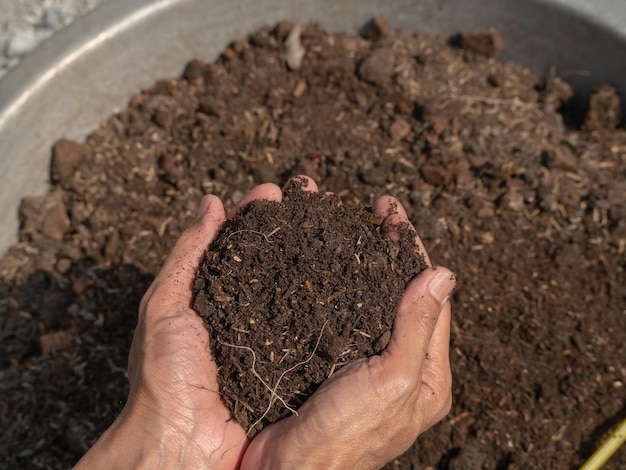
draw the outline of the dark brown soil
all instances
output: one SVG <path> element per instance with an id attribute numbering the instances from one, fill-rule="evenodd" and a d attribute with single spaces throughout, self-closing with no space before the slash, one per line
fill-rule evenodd
<path id="1" fill-rule="evenodd" d="M 20 210 L 20 241 L 0 260 L 0 465 L 5 468 L 68 468 L 120 412 L 128 391 L 125 369 L 139 300 L 177 236 L 193 219 L 202 193 L 215 193 L 230 206 L 258 182 L 284 183 L 290 175 L 305 173 L 318 180 L 321 190 L 337 192 L 348 207 L 368 204 L 385 192 L 399 198 L 424 241 L 435 264 L 445 264 L 457 273 L 458 287 L 454 296 L 451 350 L 455 400 L 449 417 L 420 438 L 415 447 L 388 468 L 576 468 L 626 415 L 624 345 L 626 341 L 626 131 L 619 127 L 621 104 L 613 89 L 606 86 L 593 95 L 582 129 L 569 129 L 572 91 L 560 78 L 541 79 L 525 69 L 488 57 L 500 47 L 497 38 L 472 40 L 478 50 L 456 40 L 393 32 L 381 20 L 367 38 L 330 34 L 315 26 L 302 27 L 302 63 L 296 46 L 282 46 L 291 25 L 265 29 L 232 44 L 216 63 L 191 62 L 182 78 L 164 80 L 130 99 L 129 107 L 107 120 L 81 144 L 62 141 L 53 149 L 53 186 L 47 195 L 25 200 Z M 621 449 L 606 468 L 626 468 L 626 449 Z"/>
<path id="2" fill-rule="evenodd" d="M 233 414 L 251 436 L 268 424 L 295 411 L 320 384 L 342 366 L 357 359 L 379 354 L 388 344 L 397 306 L 407 283 L 427 266 L 414 241 L 416 235 L 405 227 L 399 243 L 381 233 L 383 218 L 359 208 L 346 207 L 336 195 L 306 192 L 295 186 L 285 191 L 282 204 L 255 201 L 226 224 L 207 253 L 195 283 L 196 296 L 194 306 L 204 319 L 213 340 L 212 347 L 219 369 L 220 388 Z"/>

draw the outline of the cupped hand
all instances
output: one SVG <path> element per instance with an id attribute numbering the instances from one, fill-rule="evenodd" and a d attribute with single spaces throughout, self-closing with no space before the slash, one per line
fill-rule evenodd
<path id="1" fill-rule="evenodd" d="M 357 361 L 342 368 L 322 384 L 319 388 L 298 410 L 297 414 L 266 427 L 248 446 L 242 464 L 241 469 L 373 469 L 378 468 L 407 450 L 419 435 L 444 417 L 451 407 L 451 375 L 449 363 L 450 305 L 448 298 L 455 285 L 455 276 L 447 269 L 430 267 L 409 284 L 397 308 L 397 313 L 388 347 L 379 355 Z M 374 212 L 384 217 L 383 228 L 390 237 L 399 237 L 399 227 L 410 226 L 406 213 L 397 200 L 387 196 L 377 200 L 373 207 Z M 431 265 L 420 239 L 416 234 L 416 245 Z"/>
<path id="2" fill-rule="evenodd" d="M 217 367 L 211 352 L 209 335 L 200 317 L 192 308 L 193 282 L 207 247 L 213 242 L 225 219 L 225 210 L 218 197 L 210 195 L 203 198 L 197 219 L 180 237 L 140 304 L 138 323 L 131 348 L 128 371 L 130 394 L 124 410 L 115 422 L 82 459 L 76 468 L 192 468 L 233 469 L 238 467 L 248 442 L 246 432 L 232 417 L 220 395 L 217 378 Z M 283 194 L 277 185 L 265 184 L 252 189 L 230 212 L 229 218 L 255 198 L 280 202 Z"/>

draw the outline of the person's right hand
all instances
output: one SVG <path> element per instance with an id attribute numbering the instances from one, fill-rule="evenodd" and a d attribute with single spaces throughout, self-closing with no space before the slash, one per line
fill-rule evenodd
<path id="1" fill-rule="evenodd" d="M 389 344 L 381 354 L 346 365 L 324 382 L 314 394 L 298 409 L 297 414 L 266 427 L 250 444 L 244 455 L 241 469 L 376 469 L 406 451 L 420 434 L 442 419 L 451 407 L 451 375 L 449 363 L 450 305 L 448 298 L 455 285 L 455 276 L 448 269 L 431 267 L 410 282 L 399 304 Z M 410 224 L 403 208 L 395 198 L 382 197 L 374 205 L 374 212 L 385 217 L 383 227 L 392 236 L 397 236 L 400 224 Z M 430 266 L 430 261 L 417 234 L 416 241 Z"/>

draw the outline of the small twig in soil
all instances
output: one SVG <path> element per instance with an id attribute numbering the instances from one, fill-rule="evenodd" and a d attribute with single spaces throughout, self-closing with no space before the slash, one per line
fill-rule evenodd
<path id="1" fill-rule="evenodd" d="M 282 397 L 276 393 L 280 384 L 285 375 L 297 368 L 311 361 L 319 346 L 325 328 L 329 321 L 327 320 L 323 325 L 314 348 L 307 359 L 298 363 L 282 372 L 275 385 L 272 389 L 256 370 L 255 365 L 256 365 L 257 357 L 255 351 L 250 347 L 223 342 L 218 337 L 218 341 L 222 344 L 226 346 L 238 349 L 243 349 L 251 352 L 253 360 L 251 367 L 251 370 L 254 376 L 259 379 L 262 384 L 270 391 L 270 401 L 265 411 L 261 417 L 250 426 L 248 433 L 255 428 L 255 426 L 265 418 L 273 405 L 276 399 L 280 400 L 284 407 L 291 411 L 293 414 L 297 415 L 297 411 L 290 407 Z"/>
<path id="2" fill-rule="evenodd" d="M 307 359 L 296 364 L 283 372 L 278 379 L 273 390 L 271 390 L 270 402 L 266 410 L 261 417 L 250 426 L 248 433 L 255 428 L 255 426 L 261 422 L 269 412 L 275 401 L 276 397 L 282 402 L 284 406 L 297 416 L 298 415 L 297 411 L 290 407 L 285 402 L 276 392 L 281 382 L 285 375 L 299 367 L 311 361 L 318 348 L 325 328 L 330 321 L 326 320 L 322 327 L 315 346 Z"/>
<path id="3" fill-rule="evenodd" d="M 257 234 L 263 236 L 268 243 L 272 243 L 270 239 L 268 238 L 270 237 L 276 233 L 281 230 L 281 227 L 277 227 L 267 234 L 254 230 L 248 229 L 243 229 L 235 231 L 228 235 L 227 240 L 227 241 L 233 236 L 240 233 L 245 232 L 249 232 Z"/>
<path id="4" fill-rule="evenodd" d="M 224 342 L 219 339 L 218 340 L 220 343 L 226 346 L 238 349 L 243 349 L 251 352 L 253 359 L 252 365 L 251 366 L 251 370 L 254 376 L 258 378 L 265 387 L 269 390 L 271 394 L 274 394 L 274 391 L 260 375 L 256 370 L 255 367 L 257 359 L 255 351 L 251 348 L 247 346 L 236 345 L 229 343 Z M 283 404 L 286 408 L 291 409 L 283 399 L 279 395 L 277 397 Z"/>
<path id="5" fill-rule="evenodd" d="M 255 427 L 267 414 L 275 402 L 275 398 L 277 398 L 282 402 L 285 407 L 297 415 L 297 412 L 287 405 L 282 397 L 281 397 L 275 393 L 280 383 L 286 374 L 307 363 L 312 359 L 318 348 L 325 328 L 329 321 L 327 319 L 322 327 L 314 349 L 306 360 L 299 363 L 284 371 L 277 381 L 273 390 L 271 389 L 258 373 L 255 368 L 256 360 L 256 354 L 252 348 L 245 346 L 235 345 L 224 342 L 218 339 L 219 342 L 224 345 L 235 348 L 248 350 L 252 353 L 253 359 L 253 363 L 251 369 L 253 373 L 271 393 L 270 402 L 264 414 L 255 422 L 249 428 L 246 434 L 248 436 Z M 229 452 L 240 445 L 244 439 L 242 439 L 239 443 L 226 449 L 222 454 L 222 458 Z M 244 402 L 240 401 L 239 402 L 245 406 Z M 251 412 L 253 411 L 249 408 L 248 408 Z"/>

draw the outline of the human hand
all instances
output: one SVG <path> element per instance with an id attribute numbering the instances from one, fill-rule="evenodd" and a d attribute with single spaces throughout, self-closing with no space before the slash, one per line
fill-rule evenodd
<path id="1" fill-rule="evenodd" d="M 205 196 L 198 219 L 180 238 L 141 303 L 138 323 L 129 361 L 130 397 L 122 414 L 78 464 L 76 468 L 134 468 L 139 466 L 169 468 L 237 468 L 244 457 L 242 468 L 376 468 L 406 449 L 418 435 L 441 418 L 450 406 L 450 374 L 448 362 L 449 304 L 430 297 L 426 290 L 439 282 L 444 298 L 455 284 L 450 272 L 441 268 L 423 273 L 408 287 L 400 304 L 390 343 L 382 354 L 344 367 L 322 386 L 298 411 L 298 415 L 269 426 L 250 445 L 244 429 L 232 418 L 218 392 L 217 369 L 210 350 L 208 332 L 192 307 L 192 284 L 206 247 L 214 240 L 224 220 L 224 208 L 216 196 Z M 386 216 L 385 225 L 393 237 L 395 227 L 408 220 L 401 206 L 393 198 L 380 198 L 373 208 L 376 213 Z M 230 216 L 253 199 L 282 200 L 282 193 L 276 185 L 266 184 L 253 189 L 231 212 Z M 317 191 L 315 183 L 310 180 L 304 189 Z"/>
<path id="2" fill-rule="evenodd" d="M 250 444 L 243 458 L 241 469 L 354 469 L 377 469 L 407 450 L 419 435 L 444 417 L 451 407 L 451 375 L 449 363 L 450 305 L 448 298 L 455 285 L 454 275 L 446 268 L 431 268 L 422 273 L 408 285 L 398 307 L 389 344 L 381 354 L 345 366 L 324 382 L 319 388 L 298 410 L 297 414 L 266 427 Z M 384 217 L 383 228 L 392 237 L 398 237 L 399 226 L 410 223 L 404 210 L 396 199 L 387 196 L 379 199 L 374 203 L 373 212 Z M 416 233 L 416 242 L 430 267 L 428 256 Z"/>
<path id="3" fill-rule="evenodd" d="M 75 468 L 194 468 L 233 469 L 238 467 L 248 441 L 246 432 L 231 416 L 219 393 L 216 364 L 211 353 L 209 334 L 198 314 L 192 308 L 193 282 L 206 248 L 216 237 L 225 219 L 224 207 L 218 197 L 209 195 L 203 198 L 198 218 L 181 236 L 141 302 L 137 326 L 130 353 L 128 371 L 130 394 L 124 410 L 113 424 L 81 460 Z M 231 210 L 229 217 L 255 198 L 280 202 L 283 194 L 277 185 L 265 184 L 256 187 Z"/>

